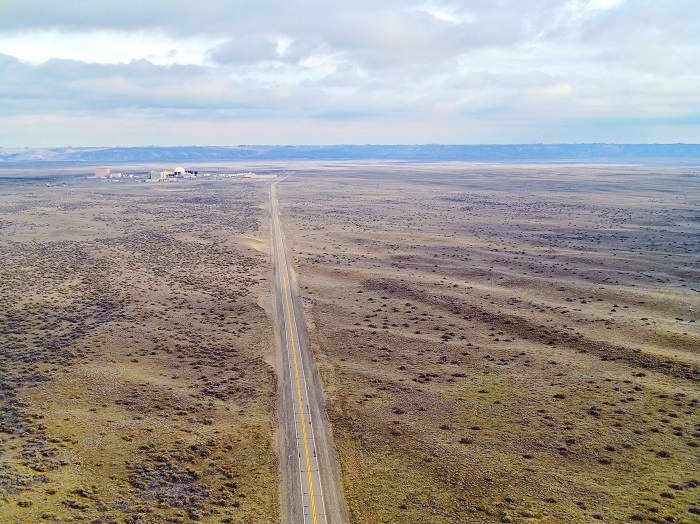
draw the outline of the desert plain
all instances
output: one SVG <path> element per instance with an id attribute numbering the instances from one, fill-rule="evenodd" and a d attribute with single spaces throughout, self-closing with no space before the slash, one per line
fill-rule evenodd
<path id="1" fill-rule="evenodd" d="M 243 522 L 270 523 L 278 518 L 278 480 L 273 438 L 275 377 L 269 361 L 273 345 L 273 327 L 259 301 L 268 292 L 270 268 L 266 245 L 265 192 L 260 184 L 154 184 L 89 180 L 58 168 L 49 179 L 26 173 L 0 184 L 2 232 L 0 283 L 2 339 L 2 383 L 0 481 L 2 488 L 1 522 Z"/>
<path id="2" fill-rule="evenodd" d="M 631 522 L 700 522 L 700 170 L 691 164 L 319 162 L 231 166 L 231 170 L 279 173 L 277 192 L 314 352 L 319 368 L 352 523 Z M 269 182 L 239 179 L 153 183 L 85 179 L 80 167 L 49 166 L 50 183 L 29 168 L 2 168 L 0 183 L 0 443 L 0 522 L 158 523 L 163 522 L 271 523 L 280 522 L 274 331 L 269 307 L 273 281 L 269 247 Z"/>

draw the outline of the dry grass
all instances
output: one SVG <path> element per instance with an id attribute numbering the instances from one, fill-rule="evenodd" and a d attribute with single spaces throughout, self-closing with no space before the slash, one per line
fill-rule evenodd
<path id="1" fill-rule="evenodd" d="M 280 198 L 314 340 L 329 398 L 329 408 L 353 523 L 550 522 L 697 522 L 700 503 L 700 352 L 699 179 L 685 176 L 684 169 L 607 166 L 382 165 L 370 164 L 308 166 L 280 185 Z"/>
<path id="2" fill-rule="evenodd" d="M 374 164 L 305 164 L 278 188 L 315 348 L 322 370 L 352 518 L 355 523 L 554 522 L 697 522 L 700 509 L 700 357 L 698 249 L 700 182 L 676 167 Z M 2 395 L 0 399 L 0 522 L 277 522 L 279 480 L 274 452 L 274 376 L 265 359 L 272 353 L 272 323 L 260 305 L 271 289 L 264 187 L 252 182 L 154 185 L 70 180 L 70 186 L 45 187 L 43 182 L 3 184 L 0 194 L 0 356 Z"/>
<path id="3" fill-rule="evenodd" d="M 277 469 L 274 444 L 274 375 L 266 360 L 272 350 L 272 326 L 257 301 L 269 292 L 270 265 L 262 244 L 250 247 L 251 239 L 267 236 L 267 223 L 263 207 L 268 192 L 258 183 L 233 181 L 164 185 L 83 181 L 68 177 L 68 186 L 45 187 L 30 180 L 4 185 L 0 197 L 0 305 L 2 386 L 0 427 L 3 452 L 0 456 L 0 522 L 84 521 L 97 523 L 220 522 L 272 523 L 279 518 Z"/>

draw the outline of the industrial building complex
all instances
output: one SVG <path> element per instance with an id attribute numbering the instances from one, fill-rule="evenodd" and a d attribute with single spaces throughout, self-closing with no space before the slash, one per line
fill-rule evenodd
<path id="1" fill-rule="evenodd" d="M 94 178 L 102 179 L 139 178 L 143 181 L 148 182 L 175 181 L 182 179 L 209 179 L 240 178 L 266 180 L 276 178 L 278 175 L 270 174 L 257 174 L 253 172 L 223 173 L 218 171 L 215 173 L 203 173 L 178 166 L 171 170 L 152 170 L 146 175 L 145 179 L 141 176 L 132 174 L 124 175 L 119 172 L 112 172 L 110 168 L 104 167 L 95 168 L 94 173 Z"/>

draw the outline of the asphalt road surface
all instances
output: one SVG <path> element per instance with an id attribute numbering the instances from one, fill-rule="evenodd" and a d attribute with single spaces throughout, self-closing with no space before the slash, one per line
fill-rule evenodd
<path id="1" fill-rule="evenodd" d="M 277 361 L 278 375 L 281 380 L 278 390 L 280 402 L 279 406 L 281 461 L 283 482 L 282 499 L 283 522 L 290 524 L 344 524 L 349 522 L 343 495 L 339 469 L 328 421 L 325 412 L 322 385 L 310 346 L 304 318 L 281 224 L 277 195 L 277 182 L 270 184 L 271 218 L 271 239 L 272 253 L 275 270 L 275 296 L 274 303 L 279 343 Z"/>

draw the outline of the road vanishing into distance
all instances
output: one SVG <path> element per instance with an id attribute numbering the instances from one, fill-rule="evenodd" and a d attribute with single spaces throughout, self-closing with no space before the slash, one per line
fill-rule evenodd
<path id="1" fill-rule="evenodd" d="M 278 201 L 276 180 L 270 186 L 271 236 L 272 257 L 275 269 L 274 308 L 279 344 L 277 359 L 278 375 L 282 382 L 278 385 L 282 482 L 282 502 L 283 522 L 290 524 L 347 524 L 349 520 L 343 495 L 339 469 L 329 425 L 325 411 L 322 385 L 309 341 L 302 308 L 299 298 L 281 223 Z"/>

